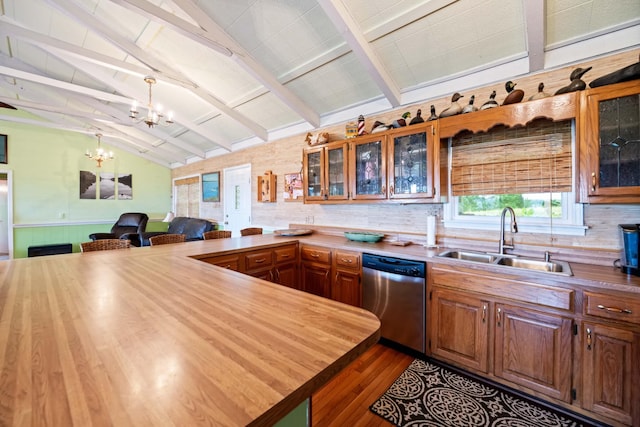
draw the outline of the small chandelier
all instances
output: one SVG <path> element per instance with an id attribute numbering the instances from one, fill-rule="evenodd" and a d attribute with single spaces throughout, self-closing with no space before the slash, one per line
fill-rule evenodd
<path id="1" fill-rule="evenodd" d="M 164 117 L 162 113 L 162 108 L 159 104 L 155 109 L 152 102 L 152 85 L 156 83 L 156 79 L 151 76 L 145 76 L 144 80 L 149 86 L 149 92 L 147 110 L 147 115 L 142 120 L 149 128 L 161 124 L 159 120 Z M 134 100 L 131 107 L 129 117 L 135 121 L 138 117 L 139 113 L 137 109 L 137 102 Z M 167 117 L 164 122 L 165 125 L 169 125 L 173 123 L 173 113 L 169 112 Z"/>
<path id="2" fill-rule="evenodd" d="M 99 133 L 95 135 L 98 139 L 98 147 L 95 153 L 91 153 L 88 149 L 85 155 L 91 159 L 95 160 L 97 163 L 97 167 L 101 167 L 102 163 L 107 160 L 113 159 L 114 155 L 112 151 L 107 152 L 101 148 L 101 140 L 102 134 Z"/>

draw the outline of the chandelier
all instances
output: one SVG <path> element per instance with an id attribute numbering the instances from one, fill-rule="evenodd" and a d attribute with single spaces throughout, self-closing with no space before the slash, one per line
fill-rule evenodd
<path id="1" fill-rule="evenodd" d="M 151 76 L 145 76 L 144 80 L 149 86 L 149 92 L 147 110 L 147 115 L 138 122 L 143 121 L 149 128 L 161 124 L 159 120 L 164 117 L 162 113 L 162 107 L 159 103 L 155 109 L 152 102 L 152 85 L 156 83 L 156 79 Z M 139 113 L 137 109 L 137 101 L 134 100 L 131 107 L 129 117 L 135 121 L 138 117 Z M 169 112 L 167 117 L 164 122 L 164 125 L 169 125 L 173 123 L 172 112 Z"/>
<path id="2" fill-rule="evenodd" d="M 85 155 L 91 159 L 97 161 L 97 167 L 101 167 L 102 163 L 107 160 L 113 159 L 114 155 L 112 151 L 107 152 L 101 148 L 101 140 L 102 134 L 99 133 L 95 135 L 98 139 L 98 146 L 94 154 L 88 150 Z"/>

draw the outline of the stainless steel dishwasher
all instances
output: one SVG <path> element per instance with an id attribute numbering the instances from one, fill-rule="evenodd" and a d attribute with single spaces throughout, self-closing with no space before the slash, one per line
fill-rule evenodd
<path id="1" fill-rule="evenodd" d="M 362 258 L 363 268 L 362 284 L 363 288 L 363 307 L 377 315 L 381 322 L 381 337 L 423 353 L 425 352 L 425 308 L 426 264 L 422 262 L 364 253 Z"/>

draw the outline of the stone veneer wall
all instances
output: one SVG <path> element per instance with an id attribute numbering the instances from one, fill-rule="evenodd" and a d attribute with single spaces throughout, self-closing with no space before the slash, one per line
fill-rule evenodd
<path id="1" fill-rule="evenodd" d="M 323 225 L 406 233 L 426 233 L 426 216 L 432 215 L 442 216 L 442 204 L 395 205 L 377 204 L 324 205 L 312 204 L 306 205 L 301 202 L 285 202 L 282 197 L 284 174 L 301 171 L 302 165 L 302 151 L 306 146 L 304 142 L 305 133 L 175 168 L 172 172 L 173 179 L 220 170 L 229 167 L 251 163 L 253 179 L 270 169 L 277 177 L 277 201 L 273 203 L 257 203 L 256 185 L 252 185 L 252 215 L 254 224 L 270 228 L 286 228 L 290 224 L 301 224 L 312 222 L 316 225 Z M 548 247 L 617 250 L 622 246 L 617 224 L 640 221 L 640 205 L 585 205 L 584 218 L 589 229 L 583 237 L 518 233 L 515 237 L 516 245 L 523 242 Z M 640 51 L 636 50 L 578 64 L 565 68 L 533 75 L 514 77 L 519 87 L 525 91 L 525 99 L 535 93 L 539 82 L 543 81 L 547 92 L 552 93 L 567 84 L 571 70 L 580 66 L 593 66 L 593 70 L 583 79 L 588 82 L 602 75 L 636 62 Z M 418 107 L 427 113 L 431 104 L 435 105 L 438 113 L 449 104 L 449 97 L 426 101 L 372 117 L 366 117 L 366 129 L 370 130 L 371 124 L 376 120 L 388 123 L 408 110 L 414 115 Z M 469 238 L 491 242 L 498 240 L 493 232 L 454 229 L 446 229 L 438 224 L 438 238 Z M 475 93 L 478 106 L 487 100 L 492 89 L 498 92 L 497 100 L 501 102 L 505 94 L 502 82 L 493 85 L 463 92 L 466 99 Z M 222 203 L 202 203 L 200 210 L 201 217 L 221 220 L 223 216 Z M 315 130 L 329 132 L 331 141 L 344 139 L 344 123 Z"/>

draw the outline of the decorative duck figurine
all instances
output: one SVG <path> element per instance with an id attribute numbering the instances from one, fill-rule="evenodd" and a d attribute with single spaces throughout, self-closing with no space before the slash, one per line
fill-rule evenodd
<path id="1" fill-rule="evenodd" d="M 464 114 L 474 112 L 478 110 L 477 107 L 474 106 L 475 95 L 472 95 L 469 100 L 469 102 L 463 109 L 461 113 Z"/>
<path id="2" fill-rule="evenodd" d="M 430 115 L 427 121 L 430 121 L 437 120 L 438 116 L 436 114 L 436 110 L 434 105 L 431 105 L 430 108 Z"/>
<path id="3" fill-rule="evenodd" d="M 631 80 L 640 79 L 640 57 L 639 62 L 632 64 L 621 69 L 595 79 L 588 85 L 592 88 L 598 87 L 610 84 L 629 81 Z"/>
<path id="4" fill-rule="evenodd" d="M 533 100 L 545 98 L 551 96 L 551 95 L 545 92 L 544 91 L 544 83 L 540 82 L 538 86 L 538 92 L 530 97 L 529 100 Z"/>
<path id="5" fill-rule="evenodd" d="M 393 121 L 392 123 L 392 127 L 395 128 L 403 127 L 407 125 L 407 121 L 411 116 L 410 112 L 406 112 L 398 119 Z"/>
<path id="6" fill-rule="evenodd" d="M 390 126 L 383 123 L 379 121 L 375 121 L 373 125 L 370 133 L 375 133 L 384 131 L 390 129 Z"/>
<path id="7" fill-rule="evenodd" d="M 421 109 L 418 109 L 416 113 L 416 117 L 412 118 L 409 124 L 410 125 L 412 125 L 422 123 L 424 122 L 424 120 L 421 115 Z"/>
<path id="8" fill-rule="evenodd" d="M 555 95 L 567 93 L 584 90 L 586 88 L 586 84 L 581 78 L 585 73 L 589 71 L 592 67 L 584 68 L 578 68 L 572 71 L 570 75 L 570 79 L 571 81 L 569 85 L 562 88 L 556 91 Z"/>
<path id="9" fill-rule="evenodd" d="M 496 91 L 494 89 L 490 95 L 489 100 L 484 103 L 480 108 L 480 110 L 484 110 L 496 107 L 500 106 L 499 105 L 495 99 L 496 95 Z"/>
<path id="10" fill-rule="evenodd" d="M 439 116 L 441 118 L 453 116 L 461 113 L 463 108 L 457 101 L 464 96 L 457 92 L 453 94 L 451 101 L 451 105 L 447 108 L 442 111 Z"/>
<path id="11" fill-rule="evenodd" d="M 516 84 L 511 81 L 505 82 L 505 88 L 508 93 L 502 105 L 506 105 L 518 103 L 523 99 L 524 95 L 524 91 L 520 89 L 515 89 Z"/>

